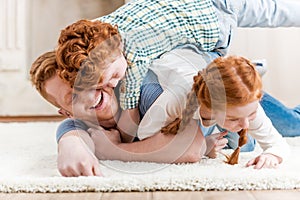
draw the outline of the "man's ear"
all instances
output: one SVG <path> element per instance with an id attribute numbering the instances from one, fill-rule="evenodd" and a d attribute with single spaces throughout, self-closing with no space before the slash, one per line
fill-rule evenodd
<path id="1" fill-rule="evenodd" d="M 68 118 L 72 118 L 72 114 L 65 110 L 61 108 L 58 110 L 58 112 L 59 114 L 64 116 Z"/>

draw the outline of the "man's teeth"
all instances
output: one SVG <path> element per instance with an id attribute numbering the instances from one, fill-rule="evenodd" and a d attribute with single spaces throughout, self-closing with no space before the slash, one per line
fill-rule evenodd
<path id="1" fill-rule="evenodd" d="M 100 94 L 97 98 L 96 102 L 95 103 L 92 107 L 92 108 L 96 108 L 96 107 L 100 102 L 102 98 L 102 94 Z"/>

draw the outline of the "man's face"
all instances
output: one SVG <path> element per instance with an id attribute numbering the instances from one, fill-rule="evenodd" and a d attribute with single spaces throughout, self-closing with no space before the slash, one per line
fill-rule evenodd
<path id="1" fill-rule="evenodd" d="M 50 79 L 45 82 L 45 90 L 48 95 L 49 102 L 56 102 L 56 104 L 60 105 L 63 110 L 69 113 L 71 117 L 78 119 L 89 121 L 93 123 L 101 125 L 108 128 L 115 126 L 116 122 L 115 118 L 118 119 L 119 115 L 119 107 L 117 99 L 114 93 L 113 88 L 108 87 L 102 88 L 95 86 L 84 90 L 79 92 L 74 93 L 73 89 L 67 84 L 57 75 Z"/>

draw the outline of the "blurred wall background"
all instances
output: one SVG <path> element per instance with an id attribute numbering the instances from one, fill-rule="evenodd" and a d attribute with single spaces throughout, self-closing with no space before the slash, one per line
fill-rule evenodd
<path id="1" fill-rule="evenodd" d="M 31 63 L 41 54 L 55 48 L 60 31 L 62 29 L 68 25 L 82 18 L 91 19 L 110 13 L 128 0 L 31 0 L 0 0 L 0 107 L 0 116 L 45 115 L 51 115 L 56 114 L 56 109 L 39 96 L 29 81 L 28 73 Z M 268 70 L 263 78 L 265 91 L 266 90 L 289 106 L 294 106 L 300 104 L 300 79 L 298 78 L 300 73 L 300 68 L 298 60 L 298 47 L 300 44 L 300 28 L 286 28 L 264 29 L 254 28 L 256 29 L 238 29 L 234 36 L 233 43 L 230 53 L 246 56 L 251 59 L 266 59 L 268 64 Z"/>
<path id="2" fill-rule="evenodd" d="M 124 0 L 30 0 L 0 0 L 0 116 L 39 115 L 52 115 L 57 113 L 56 109 L 44 100 L 35 90 L 31 85 L 28 74 L 31 64 L 38 56 L 45 52 L 55 48 L 60 31 L 68 25 L 80 19 L 92 19 L 109 13 L 124 4 Z"/>
<path id="3" fill-rule="evenodd" d="M 300 105 L 300 81 L 299 77 L 300 73 L 299 50 L 300 42 L 300 28 L 239 28 L 234 36 L 233 43 L 230 52 L 232 54 L 242 55 L 252 59 L 266 59 L 268 67 L 267 73 L 263 77 L 264 89 L 278 99 L 290 107 Z"/>

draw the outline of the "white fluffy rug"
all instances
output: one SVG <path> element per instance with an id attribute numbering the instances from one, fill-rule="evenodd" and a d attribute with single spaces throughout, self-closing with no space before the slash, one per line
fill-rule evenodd
<path id="1" fill-rule="evenodd" d="M 0 192 L 54 192 L 119 191 L 138 191 L 175 190 L 179 191 L 186 190 L 192 191 L 203 190 L 251 190 L 274 189 L 291 189 L 300 188 L 300 137 L 294 138 L 287 138 L 292 150 L 292 154 L 291 158 L 281 165 L 279 169 L 269 169 L 255 170 L 251 168 L 245 168 L 244 165 L 249 158 L 257 154 L 259 149 L 251 153 L 241 153 L 240 164 L 232 166 L 223 163 L 224 157 L 221 156 L 216 159 L 204 159 L 201 163 L 175 165 L 137 162 L 128 163 L 117 161 L 108 161 L 102 162 L 101 169 L 105 177 L 76 177 L 71 178 L 61 177 L 56 168 L 56 153 L 55 130 L 58 124 L 53 122 L 51 123 L 0 123 L 1 138 L 0 143 Z"/>

